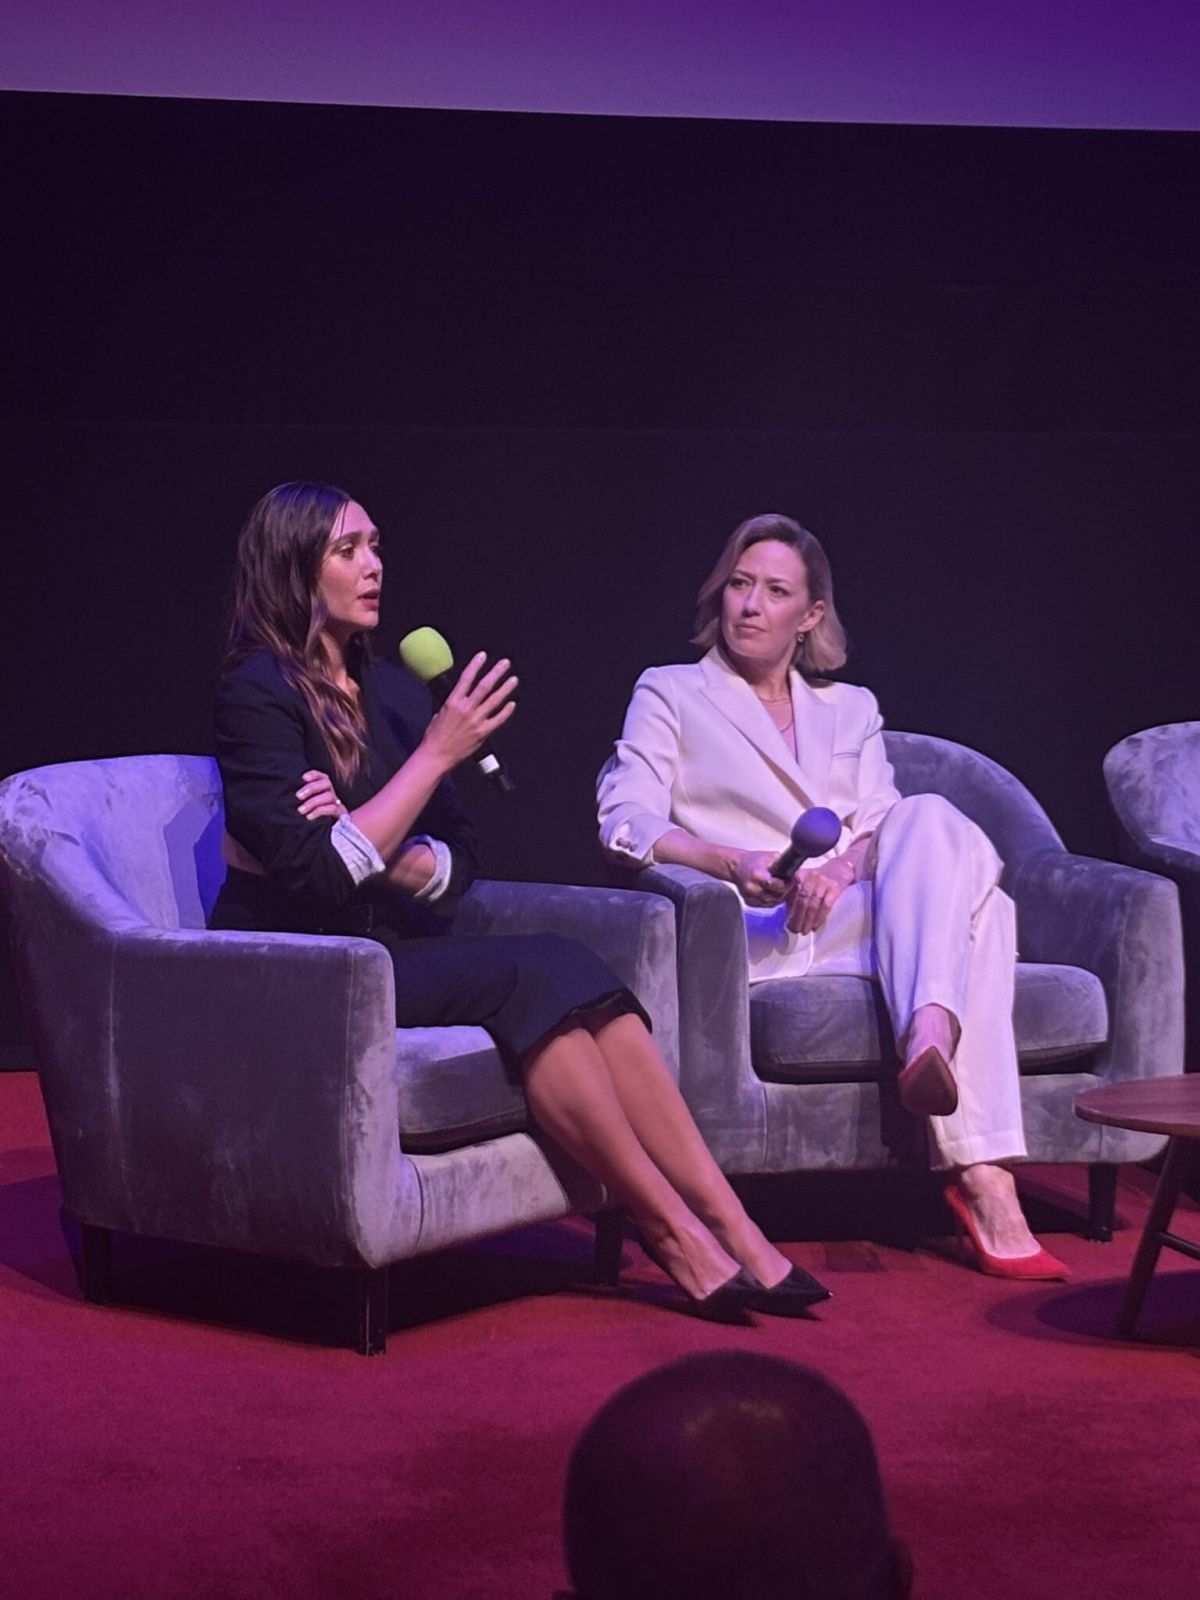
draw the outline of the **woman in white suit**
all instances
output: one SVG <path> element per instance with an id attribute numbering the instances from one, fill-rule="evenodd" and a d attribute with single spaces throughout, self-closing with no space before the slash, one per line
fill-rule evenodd
<path id="1" fill-rule="evenodd" d="M 983 832 L 938 795 L 899 797 L 887 757 L 877 703 L 869 690 L 823 678 L 846 660 L 845 635 L 834 609 L 829 563 L 816 538 L 786 517 L 763 514 L 738 526 L 699 593 L 695 643 L 709 648 L 696 664 L 648 669 L 637 681 L 620 741 L 599 779 L 601 844 L 616 861 L 685 864 L 728 882 L 744 901 L 752 982 L 813 971 L 871 976 L 880 983 L 902 1059 L 898 1091 L 907 1110 L 928 1117 L 938 1165 L 954 1174 L 945 1189 L 947 1202 L 970 1234 L 981 1270 L 1016 1279 L 1066 1277 L 1067 1268 L 1039 1247 L 1025 1223 L 1008 1163 L 1025 1155 L 1012 1020 L 1015 950 L 1014 907 L 998 886 L 1002 864 Z M 835 848 L 783 881 L 771 872 L 801 811 L 828 806 L 843 823 Z"/>

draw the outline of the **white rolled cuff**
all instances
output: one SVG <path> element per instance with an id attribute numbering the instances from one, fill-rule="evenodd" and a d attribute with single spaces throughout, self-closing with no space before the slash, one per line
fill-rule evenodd
<path id="1" fill-rule="evenodd" d="M 417 835 L 408 840 L 405 844 L 424 844 L 434 856 L 434 871 L 423 887 L 413 893 L 413 899 L 426 903 L 436 901 L 446 892 L 451 879 L 453 868 L 452 852 L 445 842 L 426 835 Z"/>
<path id="2" fill-rule="evenodd" d="M 601 843 L 606 852 L 628 864 L 645 866 L 654 860 L 654 846 L 661 837 L 676 826 L 671 821 L 645 813 L 625 818 L 610 823 L 602 829 Z"/>
<path id="3" fill-rule="evenodd" d="M 331 841 L 356 887 L 365 881 L 385 871 L 385 862 L 370 840 L 350 821 L 348 815 L 342 814 L 335 821 L 330 835 Z"/>

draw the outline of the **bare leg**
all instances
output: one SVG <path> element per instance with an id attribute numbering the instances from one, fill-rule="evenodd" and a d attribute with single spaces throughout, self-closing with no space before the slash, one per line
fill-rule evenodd
<path id="1" fill-rule="evenodd" d="M 525 1063 L 525 1093 L 535 1121 L 562 1147 L 622 1199 L 680 1286 L 694 1298 L 703 1298 L 737 1275 L 739 1261 L 726 1252 L 707 1226 L 690 1209 L 645 1150 L 623 1109 L 605 1058 L 590 1032 L 576 1027 L 555 1035 Z"/>
<path id="2" fill-rule="evenodd" d="M 990 1163 L 978 1163 L 960 1168 L 957 1175 L 960 1188 L 970 1207 L 983 1244 L 991 1254 L 1003 1258 L 1017 1258 L 1037 1253 L 1039 1246 L 1024 1217 L 1012 1173 L 1006 1168 Z"/>
<path id="3" fill-rule="evenodd" d="M 957 1018 L 945 1007 L 936 1003 L 928 1003 L 917 1008 L 913 1015 L 903 1043 L 902 1057 L 906 1065 L 911 1063 L 928 1048 L 937 1049 L 947 1063 L 951 1062 L 961 1030 Z"/>
<path id="4" fill-rule="evenodd" d="M 767 1239 L 749 1216 L 714 1160 L 658 1050 L 639 1017 L 625 1014 L 597 1028 L 595 1037 L 626 1119 L 645 1152 L 727 1251 L 765 1287 L 772 1288 L 788 1276 L 793 1264 Z"/>
<path id="5" fill-rule="evenodd" d="M 901 1105 L 912 1114 L 922 1116 L 948 1116 L 957 1111 L 959 1103 L 958 1084 L 949 1064 L 959 1031 L 957 1020 L 947 1008 L 937 1003 L 926 1003 L 915 1011 L 898 1047 L 904 1064 L 897 1080 L 897 1088 Z"/>

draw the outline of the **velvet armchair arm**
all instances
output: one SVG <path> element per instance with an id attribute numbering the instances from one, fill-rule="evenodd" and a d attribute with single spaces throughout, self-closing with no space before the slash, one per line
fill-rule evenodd
<path id="1" fill-rule="evenodd" d="M 750 1057 L 748 957 L 741 901 L 731 886 L 693 868 L 671 864 L 646 867 L 638 874 L 638 887 L 671 901 L 676 913 L 681 1086 L 694 1118 L 719 1161 L 727 1150 L 760 1152 L 746 1170 L 757 1170 L 764 1164 L 767 1134 L 766 1087 L 753 1071 Z"/>
<path id="2" fill-rule="evenodd" d="M 420 1205 L 403 1203 L 417 1182 L 397 1139 L 393 971 L 387 950 L 367 940 L 292 935 L 148 929 L 118 932 L 110 938 L 107 1025 L 98 1039 L 96 1069 L 107 1085 L 108 1123 L 105 1166 L 59 1152 L 69 1206 L 96 1224 L 335 1266 L 354 1265 L 396 1253 L 395 1218 L 407 1214 L 418 1224 Z M 96 1130 L 59 1125 L 55 1140 L 88 1140 Z M 77 1077 L 81 1063 L 73 1060 L 62 1077 Z M 75 1197 L 71 1186 L 92 1190 Z"/>

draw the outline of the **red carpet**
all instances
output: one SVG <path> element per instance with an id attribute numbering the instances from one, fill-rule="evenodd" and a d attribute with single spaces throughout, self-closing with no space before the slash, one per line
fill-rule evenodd
<path id="1" fill-rule="evenodd" d="M 896 1525 L 914 1547 L 921 1600 L 1192 1598 L 1200 1592 L 1200 1268 L 1167 1253 L 1150 1292 L 1137 1343 L 1119 1344 L 1108 1334 L 1152 1180 L 1136 1171 L 1122 1180 L 1118 1241 L 1097 1247 L 1061 1229 L 1082 1200 L 1082 1176 L 1069 1169 L 1036 1168 L 1025 1180 L 1052 1247 L 1078 1274 L 1070 1284 L 1023 1288 L 988 1280 L 956 1263 L 949 1239 L 914 1252 L 856 1241 L 814 1242 L 849 1195 L 888 1189 L 861 1177 L 830 1194 L 804 1186 L 773 1190 L 773 1209 L 802 1204 L 807 1227 L 790 1253 L 829 1282 L 836 1296 L 810 1323 L 762 1319 L 754 1330 L 714 1326 L 674 1312 L 660 1278 L 631 1245 L 625 1278 L 644 1298 L 572 1292 L 586 1271 L 590 1239 L 582 1224 L 535 1230 L 414 1268 L 397 1281 L 398 1307 L 414 1307 L 378 1361 L 312 1342 L 338 1315 L 324 1277 L 127 1241 L 118 1249 L 117 1283 L 141 1308 L 93 1308 L 81 1303 L 61 1226 L 51 1153 L 33 1076 L 0 1075 L 0 1325 L 5 1393 L 0 1401 L 0 1590 L 24 1600 L 117 1600 L 462 1597 L 466 1600 L 546 1600 L 562 1581 L 557 1510 L 566 1455 L 583 1421 L 623 1380 L 688 1351 L 739 1346 L 808 1361 L 848 1389 L 875 1429 Z M 1180 1231 L 1200 1233 L 1194 1207 Z"/>

